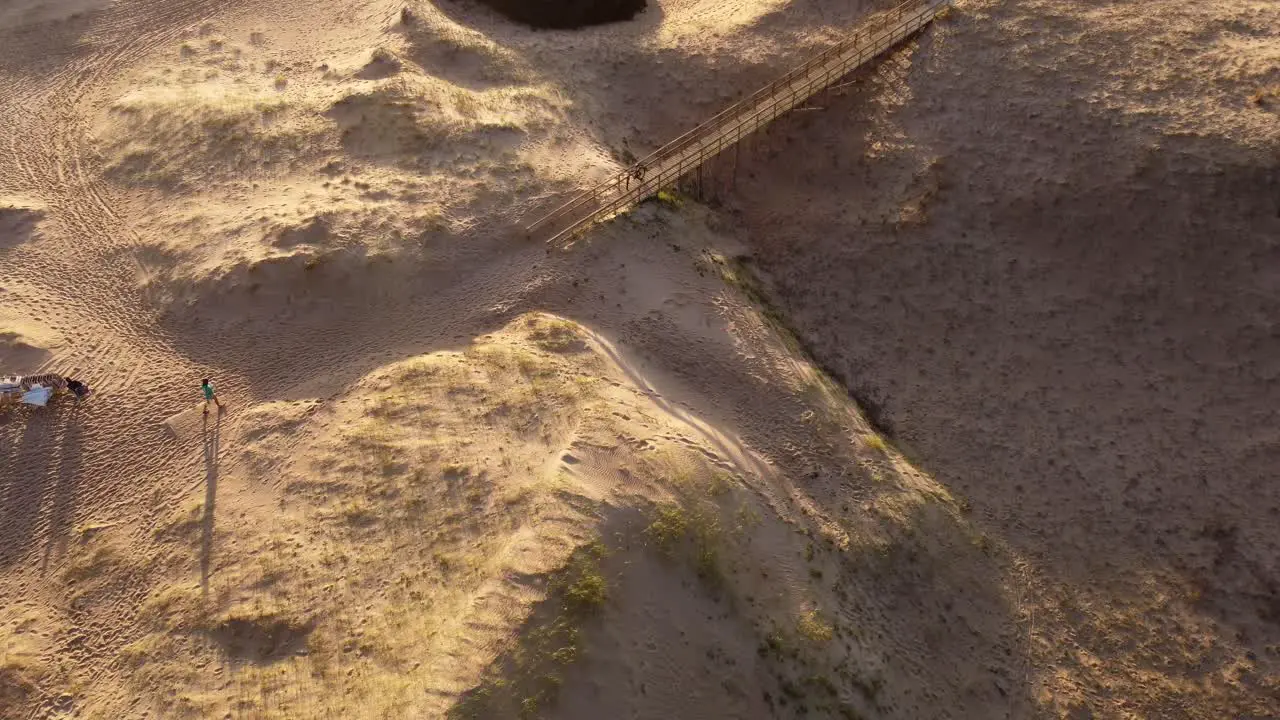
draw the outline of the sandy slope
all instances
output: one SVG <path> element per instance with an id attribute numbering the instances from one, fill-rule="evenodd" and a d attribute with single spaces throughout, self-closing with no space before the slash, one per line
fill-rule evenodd
<path id="1" fill-rule="evenodd" d="M 1248 97 L 1275 82 L 1274 10 L 1240 1 L 1202 9 L 1165 4 L 1148 43 L 1129 42 L 1146 20 L 1137 5 L 967 4 L 868 82 L 750 146 L 725 212 L 650 204 L 566 250 L 530 245 L 514 229 L 532 215 L 833 40 L 870 8 L 862 3 L 666 0 L 627 23 L 575 32 L 529 32 L 467 3 L 416 3 L 408 26 L 391 3 L 123 0 L 113 3 L 18 2 L 0 8 L 0 262 L 0 362 L 5 370 L 78 372 L 99 390 L 90 404 L 0 416 L 0 715 L 112 717 L 1074 717 L 1276 715 L 1274 496 L 1267 488 L 1274 247 L 1275 104 Z M 927 475 L 885 444 L 841 390 L 813 369 L 736 260 L 750 247 L 809 345 L 869 400 Z M 194 404 L 199 376 L 213 375 L 231 412 L 205 421 Z M 908 352 L 923 338 L 949 352 Z"/>
<path id="2" fill-rule="evenodd" d="M 1280 640 L 1275 423 L 1280 216 L 1280 107 L 1253 97 L 1280 80 L 1280 15 L 1270 3 L 1114 3 L 1101 8 L 1053 3 L 965 3 L 915 48 L 818 112 L 783 123 L 764 143 L 729 205 L 786 308 L 821 360 L 879 409 L 878 417 L 918 463 L 972 502 L 1025 561 L 1036 694 L 1053 712 L 1112 717 L 1263 717 L 1275 715 Z M 816 162 L 788 162 L 801 146 L 826 150 Z"/>

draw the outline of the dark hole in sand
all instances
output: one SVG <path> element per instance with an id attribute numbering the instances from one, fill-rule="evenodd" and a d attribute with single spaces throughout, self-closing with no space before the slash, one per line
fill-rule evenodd
<path id="1" fill-rule="evenodd" d="M 556 29 L 570 29 L 593 25 L 630 20 L 646 7 L 646 0 L 478 0 L 511 19 L 537 28 Z"/>

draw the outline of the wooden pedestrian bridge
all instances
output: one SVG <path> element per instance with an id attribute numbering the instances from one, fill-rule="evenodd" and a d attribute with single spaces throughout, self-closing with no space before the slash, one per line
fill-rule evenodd
<path id="1" fill-rule="evenodd" d="M 544 238 L 549 242 L 561 242 L 595 222 L 624 211 L 662 190 L 667 189 L 746 137 L 840 80 L 854 70 L 873 61 L 928 24 L 941 10 L 949 5 L 950 0 L 908 0 L 892 9 L 874 15 L 854 29 L 847 38 L 703 123 L 595 187 L 579 194 L 527 227 L 528 236 Z"/>

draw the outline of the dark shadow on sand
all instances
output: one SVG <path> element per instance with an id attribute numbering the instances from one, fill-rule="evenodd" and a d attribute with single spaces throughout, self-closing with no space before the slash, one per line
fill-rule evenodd
<path id="1" fill-rule="evenodd" d="M 83 409 L 65 396 L 58 396 L 44 408 L 17 406 L 0 410 L 0 466 L 8 470 L 1 476 L 5 481 L 0 487 L 0 566 L 12 565 L 33 550 L 30 543 L 41 532 L 42 516 L 48 540 L 44 549 L 42 568 L 57 542 L 64 540 L 73 522 L 78 493 L 82 460 Z"/>
<path id="2" fill-rule="evenodd" d="M 1036 88 L 1060 82 L 1054 73 L 1032 83 L 1014 63 L 984 69 L 984 87 L 1007 88 L 946 105 L 935 100 L 937 83 L 951 82 L 946 68 L 930 56 L 927 33 L 918 53 L 861 82 L 824 111 L 784 118 L 744 160 L 729 208 L 741 219 L 737 229 L 774 282 L 774 297 L 824 366 L 872 401 L 913 460 L 990 517 L 1016 551 L 1068 586 L 1129 595 L 1138 579 L 1156 573 L 1183 577 L 1200 590 L 1198 608 L 1233 630 L 1224 632 L 1262 654 L 1280 640 L 1280 588 L 1273 528 L 1280 513 L 1280 446 L 1274 442 L 1280 394 L 1275 372 L 1280 345 L 1272 319 L 1280 315 L 1275 283 L 1280 262 L 1280 170 L 1225 139 L 1144 134 L 1126 125 L 1140 123 L 1085 101 L 1097 72 L 1061 73 L 1084 82 L 1076 98 L 1045 104 Z M 916 155 L 872 152 L 887 130 L 901 131 Z M 1023 129 L 1034 125 L 1035 146 L 1011 156 L 1002 140 Z M 1017 186 L 1004 173 L 1033 161 L 1042 177 Z M 980 54 L 953 35 L 949 40 L 953 61 Z M 907 203 L 922 208 L 918 219 L 901 220 Z"/>
<path id="3" fill-rule="evenodd" d="M 656 510 L 605 505 L 598 506 L 600 546 L 580 548 L 564 569 L 549 576 L 511 576 L 507 581 L 548 591 L 516 633 L 515 647 L 493 660 L 480 684 L 461 694 L 449 718 L 502 718 L 517 715 L 522 699 L 533 698 L 545 717 L 658 717 L 675 704 L 691 717 L 936 717 L 920 706 L 919 687 L 931 689 L 924 706 L 953 708 L 956 717 L 1025 717 L 1033 704 L 1022 676 L 1027 662 L 999 561 L 970 546 L 946 547 L 962 530 L 950 519 L 922 508 L 908 523 L 922 532 L 900 537 L 882 553 L 835 550 L 824 545 L 817 551 L 830 574 L 811 583 L 821 596 L 824 583 L 839 588 L 841 614 L 832 617 L 839 630 L 829 649 L 841 671 L 828 673 L 797 655 L 789 622 L 808 611 L 797 603 L 763 615 L 735 577 L 751 584 L 763 568 L 720 557 L 711 575 L 686 550 L 664 551 L 644 533 Z M 566 595 L 584 558 L 608 583 L 604 603 L 585 607 Z M 777 517 L 766 519 L 786 535 L 794 531 Z M 790 552 L 795 549 L 761 546 L 750 553 Z M 626 678 L 615 683 L 602 692 L 601 678 Z M 691 684 L 673 683 L 673 676 L 700 678 Z M 566 663 L 556 659 L 565 652 L 574 659 Z M 794 603 L 806 595 L 802 582 Z M 692 686 L 701 688 L 696 696 L 685 694 Z"/>
<path id="4" fill-rule="evenodd" d="M 47 565 L 50 555 L 59 543 L 65 542 L 73 529 L 77 501 L 79 497 L 80 473 L 83 461 L 82 433 L 88 417 L 84 412 L 87 408 L 66 396 L 58 398 L 57 412 L 63 429 L 58 447 L 58 461 L 56 479 L 52 494 L 52 503 L 49 513 L 49 525 L 42 567 Z"/>
<path id="5" fill-rule="evenodd" d="M 203 506 L 204 510 L 201 527 L 201 551 L 200 560 L 202 592 L 207 592 L 212 560 L 213 542 L 220 448 L 220 433 L 223 411 L 219 410 L 210 410 L 212 414 L 203 416 L 202 441 L 206 491 Z"/>

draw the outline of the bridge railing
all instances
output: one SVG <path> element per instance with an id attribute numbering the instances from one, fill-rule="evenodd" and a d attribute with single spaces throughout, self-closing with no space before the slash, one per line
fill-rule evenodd
<path id="1" fill-rule="evenodd" d="M 581 193 L 528 226 L 528 234 L 547 233 L 562 228 L 549 239 L 554 241 L 567 236 L 586 224 L 624 209 L 665 188 L 673 186 L 680 178 L 843 77 L 857 67 L 878 56 L 927 24 L 951 0 L 909 0 L 892 9 L 874 16 L 857 28 L 851 36 L 807 61 L 593 188 Z"/>

